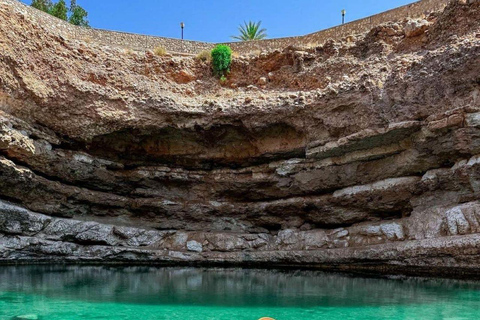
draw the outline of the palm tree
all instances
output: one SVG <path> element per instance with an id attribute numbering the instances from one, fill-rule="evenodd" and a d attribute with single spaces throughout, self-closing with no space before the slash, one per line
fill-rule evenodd
<path id="1" fill-rule="evenodd" d="M 238 39 L 236 40 L 244 41 L 259 40 L 267 38 L 266 29 L 260 29 L 261 23 L 261 21 L 255 23 L 251 21 L 247 22 L 249 23 L 244 22 L 244 25 L 240 25 L 239 30 L 241 35 L 237 36 L 232 36 L 233 39 Z"/>

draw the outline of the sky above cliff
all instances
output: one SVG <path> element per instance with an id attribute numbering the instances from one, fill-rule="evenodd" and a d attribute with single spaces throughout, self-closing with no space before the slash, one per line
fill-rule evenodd
<path id="1" fill-rule="evenodd" d="M 306 34 L 341 24 L 341 10 L 346 9 L 346 22 L 368 16 L 413 2 L 410 0 L 316 0 L 250 0 L 234 1 L 206 0 L 177 0 L 173 1 L 159 0 L 77 0 L 78 4 L 84 7 L 89 13 L 89 19 L 91 27 L 176 38 L 181 35 L 180 22 L 185 22 L 185 39 L 213 42 L 231 41 L 230 36 L 238 34 L 238 26 L 245 21 L 262 21 L 262 27 L 267 28 L 268 38 L 274 38 Z M 22 2 L 30 4 L 32 0 L 22 0 Z"/>

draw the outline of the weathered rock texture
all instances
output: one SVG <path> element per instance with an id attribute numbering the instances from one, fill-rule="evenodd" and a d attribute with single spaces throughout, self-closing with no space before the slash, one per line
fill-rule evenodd
<path id="1" fill-rule="evenodd" d="M 167 51 L 174 54 L 192 54 L 196 55 L 203 50 L 211 50 L 216 44 L 211 43 L 153 36 L 91 28 L 78 27 L 59 19 L 52 19 L 52 16 L 24 4 L 17 0 L 2 0 L 2 2 L 9 5 L 16 12 L 27 16 L 37 24 L 43 24 L 43 27 L 67 39 L 94 42 L 106 45 L 140 51 L 152 50 L 156 47 L 162 47 Z M 419 0 L 419 1 L 377 14 L 303 36 L 299 36 L 242 42 L 240 41 L 228 43 L 235 52 L 244 54 L 255 50 L 266 51 L 281 49 L 287 46 L 300 44 L 309 46 L 314 45 L 323 45 L 328 39 L 340 39 L 355 34 L 361 34 L 382 23 L 402 20 L 407 17 L 420 19 L 433 12 L 442 10 L 450 0 Z"/>
<path id="2" fill-rule="evenodd" d="M 425 19 L 379 25 L 366 34 L 314 48 L 294 48 L 235 59 L 227 82 L 220 86 L 207 63 L 187 57 L 158 57 L 148 52 L 134 52 L 61 38 L 0 1 L 0 242 L 0 262 L 68 261 L 73 262 L 145 262 L 253 264 L 263 266 L 310 266 L 327 269 L 372 270 L 407 273 L 413 270 L 439 274 L 480 271 L 480 19 L 480 1 L 460 1 L 449 4 L 443 13 L 432 14 Z"/>

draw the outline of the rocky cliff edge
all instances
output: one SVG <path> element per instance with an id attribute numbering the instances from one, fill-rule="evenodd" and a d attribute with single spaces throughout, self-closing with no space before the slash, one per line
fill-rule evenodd
<path id="1" fill-rule="evenodd" d="M 221 84 L 211 73 L 210 64 L 192 57 L 162 56 L 68 39 L 0 0 L 0 262 L 65 262 L 194 263 L 310 267 L 335 270 L 438 274 L 477 274 L 480 269 L 480 19 L 480 1 L 454 1 L 444 10 L 421 19 L 379 25 L 367 33 L 304 48 L 290 47 L 280 50 L 235 57 L 228 80 Z"/>

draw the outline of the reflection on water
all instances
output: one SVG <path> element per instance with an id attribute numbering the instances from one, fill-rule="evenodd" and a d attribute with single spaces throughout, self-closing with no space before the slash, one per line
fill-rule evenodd
<path id="1" fill-rule="evenodd" d="M 117 319 L 168 320 L 226 319 L 239 320 L 256 320 L 263 316 L 271 316 L 278 320 L 373 319 L 477 319 L 480 308 L 480 284 L 476 282 L 462 282 L 451 280 L 423 280 L 415 279 L 397 280 L 356 278 L 340 275 L 309 271 L 291 272 L 260 270 L 183 268 L 59 266 L 19 266 L 15 267 L 0 267 L 0 319 L 15 319 L 19 316 L 28 315 L 41 320 Z"/>
<path id="2" fill-rule="evenodd" d="M 424 303 L 448 298 L 457 291 L 480 289 L 480 283 L 459 282 L 452 280 L 420 280 L 416 279 L 400 280 L 354 278 L 341 275 L 309 271 L 286 272 L 281 271 L 228 269 L 174 268 L 132 267 L 28 266 L 0 267 L 0 291 L 19 291 L 53 297 L 58 296 L 76 300 L 149 304 L 215 305 L 224 306 L 284 306 L 303 307 L 323 305 L 334 306 L 346 306 Z"/>

